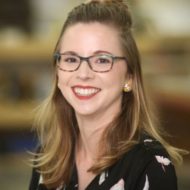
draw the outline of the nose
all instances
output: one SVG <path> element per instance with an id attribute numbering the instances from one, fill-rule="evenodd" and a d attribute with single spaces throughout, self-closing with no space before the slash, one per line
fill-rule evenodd
<path id="1" fill-rule="evenodd" d="M 91 78 L 93 78 L 94 74 L 94 73 L 91 69 L 89 64 L 87 60 L 81 60 L 81 62 L 80 66 L 77 71 L 77 77 L 84 80 Z"/>

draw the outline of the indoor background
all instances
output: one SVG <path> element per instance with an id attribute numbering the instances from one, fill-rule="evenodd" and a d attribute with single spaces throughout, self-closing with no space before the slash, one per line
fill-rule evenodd
<path id="1" fill-rule="evenodd" d="M 59 33 L 64 21 L 64 19 L 70 8 L 83 1 L 80 0 L 0 0 L 0 190 L 27 190 L 31 173 L 31 169 L 27 164 L 28 157 L 26 153 L 27 150 L 33 150 L 38 141 L 32 128 L 32 124 L 36 108 L 48 93 L 52 82 L 52 55 Z M 141 53 L 142 61 L 142 67 L 148 92 L 152 95 L 163 127 L 171 135 L 166 138 L 174 145 L 184 149 L 190 150 L 190 62 L 190 0 L 129 0 L 130 7 L 134 20 L 134 25 L 133 30 Z M 190 156 L 185 156 L 183 165 L 177 166 L 177 172 L 179 180 L 179 190 L 190 190 Z"/>

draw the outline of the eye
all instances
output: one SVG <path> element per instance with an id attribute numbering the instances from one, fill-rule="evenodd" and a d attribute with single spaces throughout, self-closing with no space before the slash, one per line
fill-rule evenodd
<path id="1" fill-rule="evenodd" d="M 96 61 L 95 62 L 99 64 L 110 64 L 112 61 L 111 57 L 104 55 L 100 56 L 98 56 L 96 57 Z"/>
<path id="2" fill-rule="evenodd" d="M 79 61 L 77 57 L 76 56 L 66 55 L 61 55 L 63 56 L 62 59 L 63 57 L 63 62 L 68 63 L 78 63 Z"/>

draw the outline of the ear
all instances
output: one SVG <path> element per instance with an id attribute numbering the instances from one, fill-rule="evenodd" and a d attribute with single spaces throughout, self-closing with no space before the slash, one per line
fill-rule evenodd
<path id="1" fill-rule="evenodd" d="M 124 92 L 128 92 L 132 90 L 132 84 L 133 82 L 132 75 L 127 75 L 124 86 L 124 90 L 123 88 Z"/>

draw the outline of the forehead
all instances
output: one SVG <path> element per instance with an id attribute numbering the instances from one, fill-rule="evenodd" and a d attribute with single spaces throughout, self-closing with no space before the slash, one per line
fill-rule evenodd
<path id="1" fill-rule="evenodd" d="M 122 49 L 121 46 L 119 34 L 118 30 L 112 26 L 107 24 L 97 23 L 99 22 L 94 22 L 92 23 L 78 23 L 68 27 L 63 34 L 63 35 L 60 41 L 60 50 L 63 51 L 67 50 L 74 51 L 85 51 L 89 50 L 90 51 L 94 51 L 98 49 L 109 51 L 112 53 L 117 53 L 121 54 Z"/>

